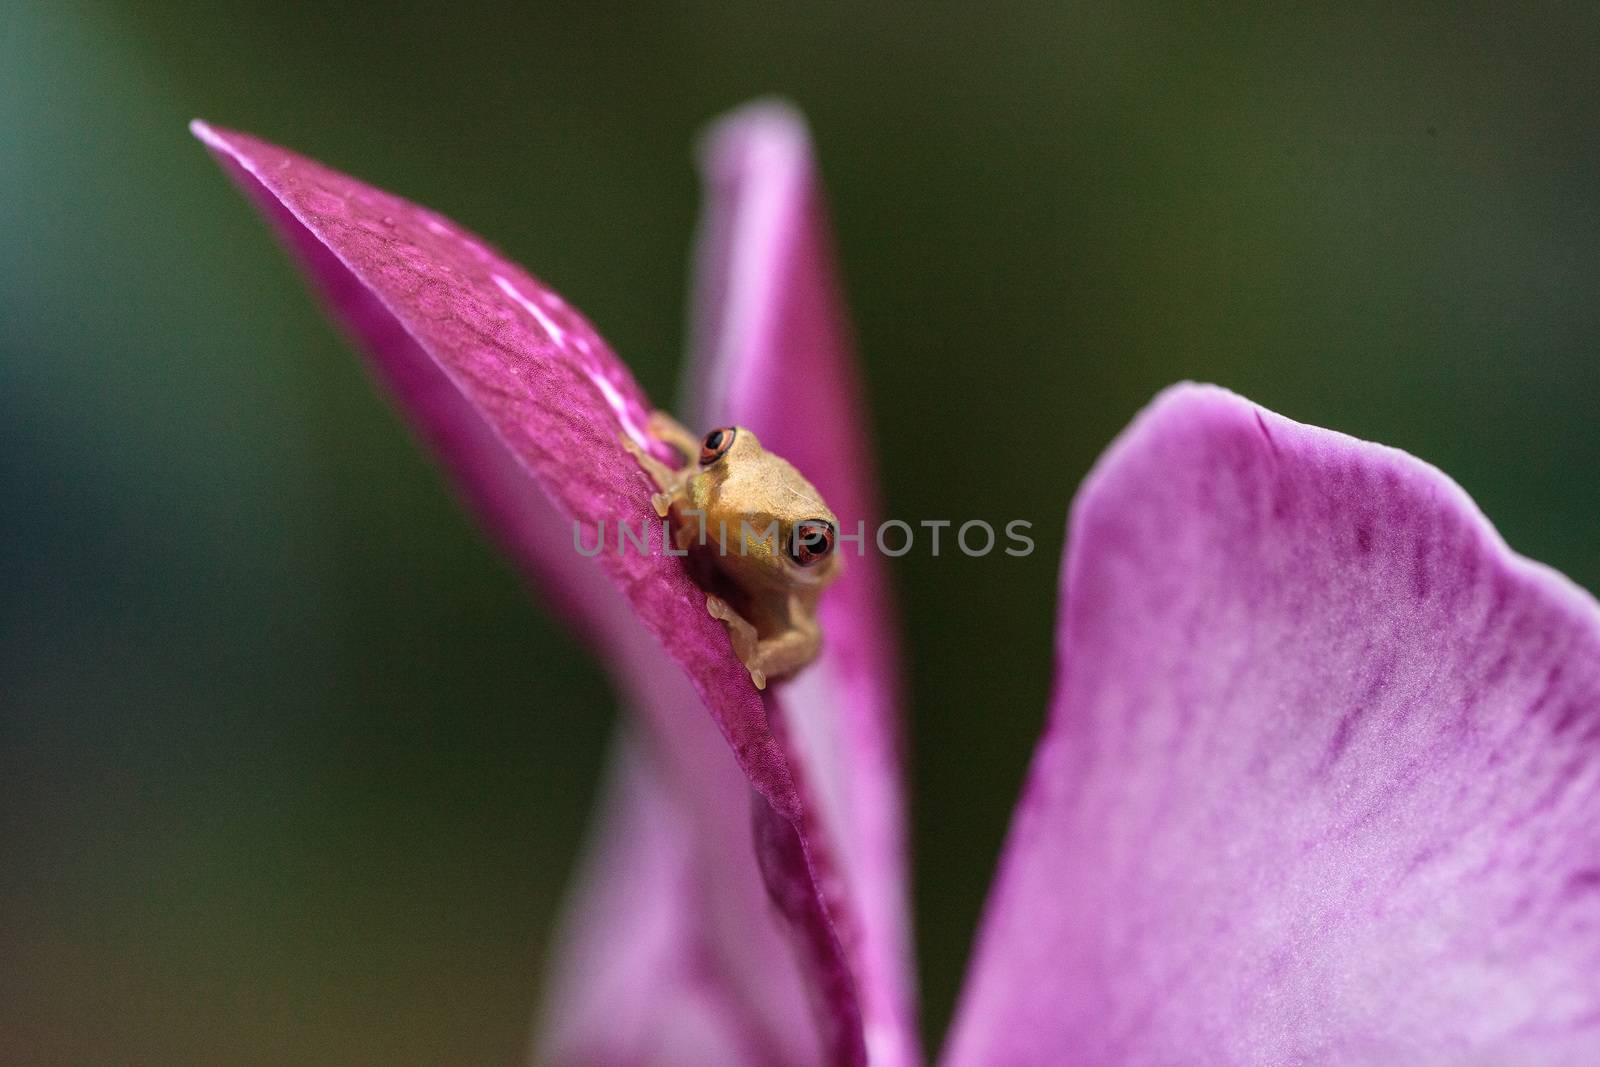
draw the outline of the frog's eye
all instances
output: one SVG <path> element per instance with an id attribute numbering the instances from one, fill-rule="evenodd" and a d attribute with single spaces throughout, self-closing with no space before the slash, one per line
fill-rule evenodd
<path id="1" fill-rule="evenodd" d="M 836 533 L 833 524 L 823 519 L 808 519 L 795 525 L 789 548 L 790 558 L 801 567 L 809 567 L 827 558 L 834 548 Z"/>
<path id="2" fill-rule="evenodd" d="M 731 448 L 737 432 L 734 427 L 722 427 L 710 431 L 703 440 L 699 461 L 702 466 L 709 465 L 722 457 Z"/>

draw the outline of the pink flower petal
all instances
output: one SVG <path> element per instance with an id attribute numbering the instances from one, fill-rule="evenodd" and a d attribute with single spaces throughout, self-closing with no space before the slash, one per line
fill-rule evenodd
<path id="1" fill-rule="evenodd" d="M 815 164 L 803 120 L 783 104 L 750 105 L 720 122 L 708 138 L 701 156 L 709 195 L 702 222 L 694 329 L 696 356 L 689 378 L 701 425 L 744 424 L 813 481 L 840 519 L 842 532 L 872 537 L 876 517 L 874 475 L 859 377 L 847 327 Z M 846 547 L 846 568 L 819 607 L 826 641 L 821 659 L 792 681 L 773 686 L 768 699 L 808 814 L 794 840 L 776 826 L 769 875 L 807 941 L 813 963 L 858 1002 L 871 1064 L 892 1065 L 918 1063 L 897 732 L 898 665 L 882 561 Z"/>
<path id="2" fill-rule="evenodd" d="M 602 552 L 597 565 L 574 552 L 570 522 L 579 520 L 591 545 L 596 522 L 654 523 L 647 482 L 618 442 L 624 433 L 639 441 L 648 404 L 628 373 L 586 322 L 546 288 L 441 217 L 255 139 L 197 124 L 194 130 L 279 228 L 333 308 L 362 343 L 375 369 L 507 549 L 569 611 L 609 662 L 625 695 L 650 726 L 642 755 L 625 758 L 584 896 L 578 899 L 552 1001 L 562 1010 L 541 1043 L 559 1062 L 630 1062 L 640 1034 L 670 1031 L 702 1046 L 703 1063 L 748 1062 L 753 1049 L 771 1064 L 860 1063 L 865 1046 L 854 980 L 817 886 L 800 827 L 814 818 L 790 776 L 787 748 L 767 727 L 769 712 L 679 563 L 670 557 Z M 647 973 L 694 978 L 692 995 L 625 979 L 614 963 L 637 937 Z M 803 974 L 781 941 L 769 892 L 805 927 Z M 766 886 L 751 844 L 752 816 L 760 839 Z M 648 893 L 631 893 L 612 878 L 637 879 Z M 819 1005 L 824 1054 L 808 1002 Z M 725 743 L 704 714 L 708 705 Z"/>
<path id="3" fill-rule="evenodd" d="M 746 798 L 745 806 L 734 805 L 718 839 L 704 815 L 685 800 L 682 779 L 637 738 L 625 738 L 595 833 L 596 848 L 576 883 L 539 1030 L 540 1063 L 704 1067 L 819 1063 L 820 1055 L 797 971 L 786 965 L 790 953 L 778 937 L 749 843 L 748 790 L 727 756 L 726 746 L 707 729 L 723 751 L 707 761 L 708 775 L 723 794 Z"/>
<path id="4" fill-rule="evenodd" d="M 951 1065 L 1235 1063 L 1595 1063 L 1600 1052 L 1600 609 L 1562 577 L 1513 555 L 1456 485 L 1411 456 L 1282 419 L 1221 390 L 1180 386 L 1162 397 L 1103 458 L 1075 503 L 1065 570 L 1055 701 L 1007 847 L 946 1061 Z"/>
<path id="5" fill-rule="evenodd" d="M 441 216 L 255 138 L 195 122 L 194 131 L 277 226 L 428 441 L 440 452 L 450 472 L 520 562 L 560 593 L 586 626 L 598 624 L 585 599 L 593 566 L 574 549 L 572 522 L 582 523 L 590 546 L 601 520 L 614 538 L 617 523 L 651 529 L 652 546 L 660 547 L 659 521 L 650 507 L 648 480 L 620 442 L 623 434 L 648 447 L 642 427 L 650 406 L 628 371 L 589 324 L 552 291 Z M 765 710 L 718 622 L 705 615 L 704 598 L 678 560 L 661 555 L 605 550 L 595 557 L 638 617 L 690 676 L 755 786 L 787 817 L 800 812 L 783 754 L 767 726 Z M 548 497 L 557 520 L 537 499 Z"/>
<path id="6" fill-rule="evenodd" d="M 768 802 L 753 790 L 693 689 L 640 626 L 613 647 L 625 700 L 650 729 L 624 743 L 587 863 L 563 926 L 565 942 L 552 967 L 539 1037 L 540 1063 L 654 1064 L 667 1050 L 641 1036 L 676 1033 L 689 1015 L 703 1040 L 697 1065 L 738 1067 L 745 1064 L 806 1065 L 822 1063 L 821 1030 L 847 1035 L 857 1016 L 826 1014 L 821 1028 L 812 1005 L 824 1003 L 784 937 L 753 847 L 752 820 L 779 820 Z"/>

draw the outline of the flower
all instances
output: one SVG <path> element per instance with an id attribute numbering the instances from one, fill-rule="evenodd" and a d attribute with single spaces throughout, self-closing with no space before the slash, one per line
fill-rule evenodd
<path id="1" fill-rule="evenodd" d="M 1562 577 L 1513 554 L 1452 481 L 1411 456 L 1284 419 L 1220 389 L 1182 384 L 1161 395 L 1102 457 L 1073 503 L 1062 580 L 1055 691 L 942 1061 L 952 1067 L 1072 1063 L 1574 1063 L 1600 1060 L 1600 606 Z M 603 657 L 634 715 L 619 741 L 598 836 L 578 881 L 541 1028 L 542 1055 L 559 1064 L 918 1064 L 897 730 L 898 666 L 882 562 L 871 554 L 850 563 L 823 601 L 824 656 L 794 680 L 757 692 L 687 572 L 653 531 L 651 553 L 574 553 L 573 529 L 650 522 L 650 486 L 621 441 L 656 448 L 643 430 L 651 403 L 590 324 L 546 286 L 443 217 L 254 138 L 196 123 L 193 129 L 280 231 L 323 296 L 490 530 Z M 802 122 L 783 105 L 759 104 L 724 119 L 708 140 L 689 422 L 747 425 L 815 482 L 846 528 L 874 519 L 873 467 L 815 171 Z"/>

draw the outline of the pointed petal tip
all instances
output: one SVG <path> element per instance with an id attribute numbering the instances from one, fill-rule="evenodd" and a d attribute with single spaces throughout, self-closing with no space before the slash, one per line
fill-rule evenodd
<path id="1" fill-rule="evenodd" d="M 249 137 L 236 131 L 215 125 L 203 119 L 195 118 L 188 125 L 189 132 L 219 161 L 236 166 L 253 173 L 255 168 L 248 145 Z"/>
<path id="2" fill-rule="evenodd" d="M 697 145 L 696 156 L 704 172 L 717 173 L 763 161 L 790 163 L 809 159 L 811 140 L 808 125 L 802 112 L 788 100 L 776 96 L 758 98 L 716 118 L 706 127 Z"/>
<path id="3" fill-rule="evenodd" d="M 225 147 L 225 139 L 222 131 L 200 118 L 196 118 L 189 121 L 188 128 L 192 135 L 208 147 L 214 149 L 220 149 Z"/>
<path id="4" fill-rule="evenodd" d="M 809 129 L 803 113 L 793 102 L 782 96 L 770 95 L 752 99 L 716 117 L 707 127 L 707 136 L 712 137 L 752 130 L 778 135 L 809 137 Z"/>

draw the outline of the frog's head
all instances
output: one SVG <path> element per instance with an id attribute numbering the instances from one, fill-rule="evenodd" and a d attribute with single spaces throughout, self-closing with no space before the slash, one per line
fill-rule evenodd
<path id="1" fill-rule="evenodd" d="M 717 567 L 751 592 L 761 589 L 779 591 L 807 587 L 820 588 L 838 573 L 838 520 L 811 484 L 786 460 L 764 449 L 754 433 L 743 427 L 723 427 L 711 430 L 703 440 L 696 474 L 689 480 L 689 503 L 705 515 L 708 548 L 717 553 Z"/>

